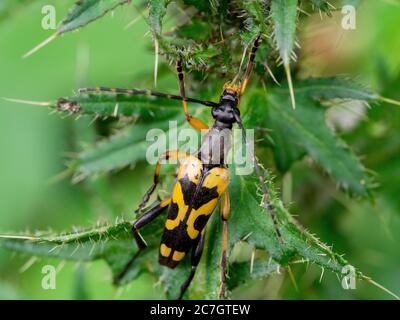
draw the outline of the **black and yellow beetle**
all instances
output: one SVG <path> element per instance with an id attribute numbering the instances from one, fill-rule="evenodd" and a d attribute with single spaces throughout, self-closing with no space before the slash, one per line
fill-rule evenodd
<path id="1" fill-rule="evenodd" d="M 170 268 L 175 268 L 191 250 L 191 273 L 181 287 L 179 299 L 183 297 L 194 276 L 202 254 L 205 236 L 205 226 L 220 200 L 221 216 L 223 225 L 222 254 L 220 263 L 221 269 L 221 286 L 219 294 L 220 299 L 225 297 L 225 288 L 227 257 L 228 229 L 227 223 L 230 212 L 230 205 L 228 189 L 229 183 L 229 172 L 225 163 L 226 155 L 230 148 L 229 138 L 233 126 L 236 122 L 242 131 L 244 143 L 248 143 L 240 116 L 239 107 L 240 99 L 245 90 L 254 66 L 255 56 L 260 40 L 260 34 L 254 40 L 249 59 L 241 84 L 225 83 L 219 103 L 188 98 L 187 99 L 181 58 L 177 62 L 177 70 L 180 88 L 180 96 L 145 90 L 130 89 L 94 88 L 84 88 L 79 92 L 108 92 L 116 94 L 140 94 L 168 98 L 182 101 L 183 109 L 188 123 L 197 130 L 208 129 L 200 148 L 195 154 L 189 154 L 178 150 L 165 152 L 160 158 L 156 166 L 153 183 L 140 204 L 138 210 L 142 212 L 155 189 L 159 181 L 161 161 L 171 159 L 180 160 L 180 165 L 171 196 L 161 201 L 142 214 L 134 223 L 132 229 L 133 235 L 139 249 L 120 274 L 117 280 L 122 279 L 136 259 L 147 246 L 138 231 L 143 227 L 168 209 L 168 214 L 159 249 L 159 263 Z M 275 212 L 269 200 L 269 195 L 260 166 L 252 153 L 252 161 L 260 182 L 263 193 L 263 199 L 261 205 L 266 208 L 272 217 L 279 240 L 283 242 L 277 223 Z M 212 108 L 212 115 L 215 121 L 211 129 L 200 120 L 190 115 L 188 111 L 188 102 L 199 103 Z M 213 152 L 216 148 L 220 152 Z"/>

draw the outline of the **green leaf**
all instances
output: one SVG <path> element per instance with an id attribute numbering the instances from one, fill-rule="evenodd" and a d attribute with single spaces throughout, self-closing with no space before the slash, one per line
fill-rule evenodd
<path id="1" fill-rule="evenodd" d="M 116 221 L 115 225 L 109 224 L 98 225 L 86 230 L 79 230 L 69 233 L 65 233 L 57 235 L 37 233 L 32 236 L 0 236 L 0 247 L 6 248 L 13 251 L 23 252 L 33 256 L 37 256 L 48 257 L 66 260 L 89 262 L 101 259 L 106 261 L 110 267 L 114 276 L 120 273 L 137 249 L 131 234 L 131 222 L 125 221 Z M 158 247 L 159 240 L 162 228 L 161 219 L 157 219 L 143 230 L 142 234 L 145 238 L 149 246 L 148 253 L 138 259 L 138 263 L 133 266 L 129 273 L 125 276 L 125 281 L 129 281 L 134 279 L 144 271 L 152 271 L 152 267 L 147 265 L 149 253 L 153 252 L 154 257 L 149 258 L 156 262 L 157 254 L 154 250 Z"/>
<path id="2" fill-rule="evenodd" d="M 152 31 L 155 35 L 160 36 L 162 31 L 162 21 L 167 11 L 167 7 L 170 2 L 170 0 L 150 0 L 148 1 L 149 9 L 149 24 Z"/>
<path id="3" fill-rule="evenodd" d="M 279 53 L 284 65 L 289 65 L 294 47 L 295 41 L 296 30 L 297 20 L 297 0 L 272 0 L 271 7 L 271 16 L 274 26 L 274 36 Z"/>
<path id="4" fill-rule="evenodd" d="M 169 121 L 165 121 L 153 123 L 151 128 L 147 123 L 135 124 L 128 126 L 109 139 L 103 140 L 97 143 L 92 147 L 85 150 L 78 155 L 77 159 L 72 162 L 70 166 L 74 173 L 76 182 L 91 175 L 103 173 L 122 168 L 129 165 L 132 165 L 139 161 L 146 159 L 146 154 L 151 144 L 155 141 L 147 141 L 146 138 L 150 129 L 161 130 L 167 137 L 170 132 L 168 129 Z M 161 152 L 167 151 L 163 149 Z"/>
<path id="5" fill-rule="evenodd" d="M 228 281 L 227 285 L 230 290 L 232 290 L 250 279 L 255 279 L 264 278 L 268 276 L 276 273 L 279 269 L 280 265 L 273 260 L 267 257 L 267 258 L 254 259 L 253 266 L 250 261 L 242 262 L 235 262 L 231 264 L 230 269 Z"/>
<path id="6" fill-rule="evenodd" d="M 281 245 L 278 241 L 271 218 L 266 210 L 260 207 L 261 199 L 258 195 L 257 179 L 253 176 L 239 176 L 232 173 L 229 190 L 231 198 L 231 216 L 228 223 L 229 233 L 229 254 L 234 245 L 243 239 L 248 243 L 258 249 L 268 252 L 273 261 L 264 266 L 264 272 L 269 273 L 271 267 L 276 268 L 274 262 L 283 267 L 290 265 L 292 261 L 300 259 L 317 265 L 340 275 L 343 266 L 349 264 L 339 254 L 335 253 L 327 246 L 306 231 L 295 222 L 283 205 L 275 191 L 272 181 L 268 177 L 267 182 L 271 195 L 271 201 L 277 213 L 281 233 L 285 243 Z M 192 290 L 199 290 L 199 287 L 204 289 L 202 294 L 211 299 L 217 298 L 220 281 L 220 273 L 219 262 L 221 254 L 222 225 L 218 215 L 214 213 L 213 222 L 208 229 L 209 237 L 208 248 L 202 261 L 206 264 L 206 269 L 203 273 L 205 279 L 198 279 L 204 286 L 192 286 Z M 199 293 L 195 291 L 195 295 L 189 294 L 189 298 L 199 298 Z M 249 273 L 240 273 L 246 277 L 244 281 L 248 280 Z M 363 278 L 362 273 L 358 273 L 359 277 Z M 236 279 L 234 284 L 241 283 Z"/>
<path id="7" fill-rule="evenodd" d="M 307 154 L 313 159 L 344 189 L 356 196 L 369 196 L 370 186 L 369 179 L 362 165 L 350 148 L 327 127 L 325 120 L 325 110 L 313 97 L 320 97 L 324 96 L 319 86 L 303 86 L 306 90 L 301 94 L 297 94 L 298 110 L 292 110 L 288 101 L 287 90 L 272 90 L 266 95 L 262 93 L 254 94 L 248 105 L 262 105 L 267 107 L 257 110 L 265 110 L 262 117 L 258 114 L 251 115 L 250 118 L 264 120 L 256 120 L 257 124 L 271 130 L 270 135 L 273 141 L 274 156 L 278 169 L 282 172 L 286 172 L 296 160 Z M 357 97 L 351 89 L 348 96 L 339 91 L 338 98 Z M 363 96 L 360 90 L 359 97 Z M 329 98 L 335 97 L 332 93 Z"/>
<path id="8" fill-rule="evenodd" d="M 75 114 L 96 116 L 100 118 L 113 117 L 131 117 L 145 120 L 147 121 L 155 119 L 157 113 L 157 119 L 166 119 L 176 114 L 181 107 L 179 101 L 170 100 L 170 99 L 140 95 L 115 94 L 107 93 L 99 93 L 87 94 L 83 93 L 70 97 L 61 98 L 55 103 L 51 103 L 50 106 L 62 112 Z"/>
<path id="9" fill-rule="evenodd" d="M 296 109 L 296 104 L 294 91 L 292 83 L 292 78 L 290 68 L 290 62 L 293 54 L 295 43 L 297 20 L 297 0 L 273 0 L 271 4 L 271 16 L 274 27 L 274 37 L 279 54 L 284 66 L 289 86 L 289 92 L 293 109 Z"/>
<path id="10" fill-rule="evenodd" d="M 329 16 L 331 13 L 331 9 L 327 0 L 310 0 L 311 3 L 313 8 L 317 10 L 319 10 L 328 14 Z"/>
<path id="11" fill-rule="evenodd" d="M 123 4 L 127 3 L 130 0 L 79 0 L 75 5 L 69 12 L 67 16 L 63 19 L 59 26 L 57 30 L 58 34 L 60 34 L 78 29 L 103 16 L 108 12 Z"/>
<path id="12" fill-rule="evenodd" d="M 198 10 L 201 12 L 210 13 L 212 12 L 212 1 L 207 1 L 189 0 L 184 0 L 185 5 L 192 6 L 193 6 Z"/>
<path id="13" fill-rule="evenodd" d="M 210 36 L 212 31 L 212 27 L 209 23 L 202 21 L 196 20 L 192 22 L 177 29 L 177 36 L 180 38 L 185 38 L 190 39 L 196 41 L 203 41 L 207 40 Z"/>
<path id="14" fill-rule="evenodd" d="M 71 31 L 76 30 L 103 16 L 108 12 L 123 4 L 129 2 L 129 0 L 79 0 L 72 8 L 64 19 L 63 19 L 58 27 L 56 32 L 22 56 L 26 58 L 45 46 L 62 34 Z"/>
<path id="15" fill-rule="evenodd" d="M 380 99 L 380 96 L 354 80 L 337 77 L 333 77 L 329 78 L 311 78 L 301 81 L 295 83 L 297 95 L 303 95 L 318 99 L 328 100 L 333 99 L 343 99 L 356 100 L 368 102 Z M 285 88 L 279 89 L 278 87 L 276 90 L 281 92 L 285 90 Z"/>
<path id="16" fill-rule="evenodd" d="M 283 246 L 278 242 L 272 221 L 264 208 L 260 207 L 260 198 L 257 194 L 257 178 L 253 176 L 238 176 L 232 170 L 232 182 L 229 189 L 231 196 L 231 218 L 228 223 L 229 231 L 228 255 L 236 243 L 243 240 L 260 250 L 267 251 L 272 260 L 257 260 L 252 274 L 247 263 L 233 263 L 231 267 L 232 271 L 232 278 L 229 282 L 230 291 L 250 278 L 268 275 L 278 268 L 288 266 L 294 259 L 312 263 L 340 275 L 342 269 L 348 262 L 299 226 L 282 205 L 270 179 L 267 183 L 270 191 L 271 201 L 276 211 L 284 242 Z M 91 261 L 103 258 L 109 264 L 114 276 L 118 274 L 137 249 L 130 233 L 130 223 L 122 221 L 111 225 L 98 226 L 90 229 L 59 235 L 36 235 L 32 237 L 0 236 L 0 246 L 15 251 L 23 252 L 37 256 L 45 256 L 69 260 Z M 124 283 L 131 281 L 143 272 L 149 272 L 165 286 L 168 297 L 176 299 L 180 286 L 189 272 L 188 258 L 174 270 L 160 267 L 157 262 L 157 251 L 164 217 L 160 217 L 140 231 L 149 247 L 130 270 L 123 280 Z M 198 274 L 195 279 L 196 283 L 192 285 L 188 294 L 192 298 L 216 298 L 220 284 L 220 271 L 219 264 L 221 253 L 221 245 L 222 229 L 219 215 L 216 211 L 209 223 L 207 245 L 203 254 Z M 358 271 L 357 276 L 361 279 L 367 279 Z M 196 285 L 199 281 L 202 285 Z"/>
<path id="17" fill-rule="evenodd" d="M 242 4 L 243 8 L 247 15 L 246 26 L 245 24 L 247 30 L 245 30 L 252 35 L 249 37 L 247 36 L 246 38 L 250 38 L 250 41 L 253 40 L 255 35 L 261 31 L 265 34 L 268 34 L 269 29 L 267 26 L 268 16 L 269 12 L 265 2 L 257 0 L 244 0 Z"/>

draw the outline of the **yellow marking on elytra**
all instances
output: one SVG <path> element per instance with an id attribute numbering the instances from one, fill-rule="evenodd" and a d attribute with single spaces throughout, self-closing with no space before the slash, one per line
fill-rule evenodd
<path id="1" fill-rule="evenodd" d="M 186 173 L 191 182 L 198 184 L 202 171 L 202 165 L 203 167 L 201 160 L 193 156 L 187 156 L 182 162 L 179 168 L 177 178 L 178 180 L 185 177 Z"/>
<path id="2" fill-rule="evenodd" d="M 167 219 L 166 223 L 165 224 L 165 228 L 169 230 L 172 230 L 178 226 L 184 219 L 189 206 L 185 204 L 181 184 L 177 182 L 174 188 L 174 189 L 172 197 L 172 201 L 178 205 L 178 213 L 175 219 Z"/>
<path id="3" fill-rule="evenodd" d="M 187 232 L 190 238 L 195 239 L 199 235 L 199 231 L 195 229 L 194 224 L 197 218 L 202 215 L 210 215 L 214 210 L 217 204 L 219 197 L 223 194 L 224 194 L 229 184 L 229 174 L 227 168 L 221 168 L 217 167 L 212 169 L 208 174 L 204 180 L 202 186 L 210 189 L 217 188 L 218 198 L 213 199 L 208 202 L 196 210 L 194 208 L 190 213 L 187 222 Z"/>
<path id="4" fill-rule="evenodd" d="M 200 231 L 196 230 L 194 226 L 194 224 L 197 218 L 202 215 L 208 216 L 209 215 L 213 212 L 217 204 L 219 198 L 215 198 L 202 206 L 198 209 L 196 210 L 194 209 L 191 211 L 187 221 L 187 232 L 190 238 L 195 240 L 198 236 Z"/>
<path id="5" fill-rule="evenodd" d="M 186 253 L 185 252 L 175 251 L 173 253 L 172 259 L 175 261 L 181 261 L 184 257 Z"/>
<path id="6" fill-rule="evenodd" d="M 169 257 L 169 256 L 171 252 L 171 248 L 170 248 L 163 243 L 160 246 L 160 254 L 164 257 Z"/>
<path id="7" fill-rule="evenodd" d="M 211 189 L 215 187 L 217 187 L 217 191 L 219 195 L 222 195 L 226 190 L 229 184 L 229 173 L 227 169 L 226 168 L 222 168 L 216 167 L 218 168 L 213 168 L 209 173 L 204 180 L 203 185 L 203 186 L 208 188 Z"/>

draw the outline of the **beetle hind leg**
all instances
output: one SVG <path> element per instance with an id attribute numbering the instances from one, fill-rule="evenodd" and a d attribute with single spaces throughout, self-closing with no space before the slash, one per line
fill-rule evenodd
<path id="1" fill-rule="evenodd" d="M 204 245 L 205 235 L 205 231 L 203 231 L 199 237 L 198 240 L 193 247 L 193 249 L 191 259 L 191 271 L 187 279 L 186 280 L 182 285 L 180 290 L 180 294 L 177 300 L 181 300 L 187 289 L 192 281 L 195 274 L 202 255 Z"/>
<path id="2" fill-rule="evenodd" d="M 117 276 L 114 280 L 114 284 L 118 285 L 127 273 L 133 264 L 140 255 L 147 247 L 146 243 L 140 234 L 139 231 L 142 227 L 150 223 L 162 213 L 163 213 L 170 203 L 171 199 L 167 198 L 159 203 L 153 207 L 148 211 L 142 215 L 139 219 L 135 221 L 132 227 L 132 233 L 135 241 L 138 247 L 138 250 L 132 258 L 128 261 L 123 269 Z"/>

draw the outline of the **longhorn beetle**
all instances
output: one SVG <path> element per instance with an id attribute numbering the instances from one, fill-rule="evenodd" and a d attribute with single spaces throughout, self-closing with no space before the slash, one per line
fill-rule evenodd
<path id="1" fill-rule="evenodd" d="M 229 174 L 225 161 L 226 153 L 230 147 L 222 133 L 227 131 L 231 134 L 232 126 L 236 123 L 242 131 L 243 142 L 248 145 L 244 127 L 240 116 L 239 107 L 240 98 L 244 93 L 254 66 L 256 52 L 262 37 L 258 35 L 253 42 L 243 79 L 239 84 L 235 84 L 235 80 L 225 84 L 219 103 L 187 98 L 182 64 L 182 60 L 178 58 L 176 67 L 179 81 L 180 95 L 173 95 L 146 90 L 109 88 L 86 88 L 80 89 L 80 93 L 106 92 L 114 94 L 145 95 L 168 98 L 182 101 L 183 110 L 187 121 L 196 130 L 208 129 L 200 148 L 196 153 L 192 154 L 177 150 L 168 150 L 161 156 L 156 165 L 153 183 L 142 199 L 137 211 L 143 211 L 159 181 L 161 162 L 169 159 L 180 160 L 180 164 L 171 196 L 160 201 L 142 214 L 133 224 L 132 232 L 139 249 L 115 280 L 120 281 L 128 271 L 135 260 L 147 246 L 139 232 L 142 227 L 150 223 L 163 212 L 169 210 L 159 249 L 159 263 L 170 268 L 175 268 L 191 249 L 191 273 L 181 287 L 179 299 L 183 297 L 194 276 L 202 254 L 205 236 L 205 225 L 220 200 L 220 212 L 223 225 L 221 268 L 221 284 L 219 297 L 224 299 L 227 261 L 228 227 L 227 223 L 230 213 L 230 203 L 228 190 L 229 180 Z M 250 154 L 251 159 L 260 182 L 263 194 L 261 206 L 267 209 L 271 216 L 279 241 L 283 242 L 278 225 L 275 211 L 271 203 L 268 189 L 265 182 L 263 172 L 254 155 Z M 210 107 L 214 123 L 210 130 L 207 124 L 189 114 L 188 102 L 198 103 Z M 212 154 L 216 147 L 224 152 L 219 152 L 218 159 Z"/>

